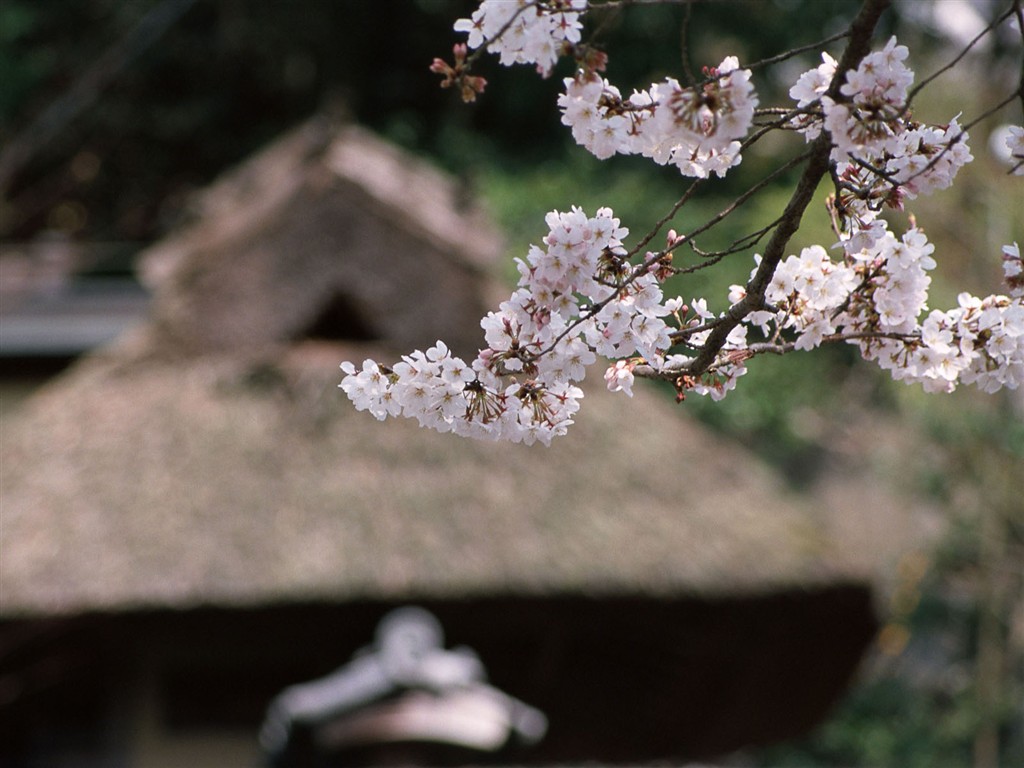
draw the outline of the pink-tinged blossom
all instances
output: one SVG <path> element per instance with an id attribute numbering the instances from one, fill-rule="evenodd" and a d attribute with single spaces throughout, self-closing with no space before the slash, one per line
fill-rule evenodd
<path id="1" fill-rule="evenodd" d="M 1009 295 L 1016 298 L 1024 298 L 1024 262 L 1017 242 L 1010 245 L 1005 245 L 1002 250 L 1003 270 L 1004 280 L 1008 288 Z"/>
<path id="2" fill-rule="evenodd" d="M 916 318 L 926 310 L 928 278 L 925 272 L 935 267 L 931 246 L 920 230 L 911 229 L 900 241 L 888 233 L 877 250 L 861 259 L 859 269 L 874 275 L 865 285 L 866 290 L 854 294 L 848 310 L 836 320 L 841 329 L 866 336 L 854 341 L 867 359 L 874 360 L 897 380 L 920 384 L 928 392 L 950 392 L 960 383 L 973 384 L 988 393 L 1004 387 L 1016 389 L 1024 378 L 1024 309 L 1020 297 L 994 296 L 980 298 L 964 293 L 958 297 L 958 308 L 946 311 L 932 310 L 920 325 Z M 870 338 L 872 332 L 897 336 Z"/>
<path id="3" fill-rule="evenodd" d="M 885 172 L 898 182 L 901 192 L 910 199 L 949 187 L 961 167 L 973 159 L 967 144 L 967 133 L 961 129 L 955 116 L 946 127 L 920 126 L 906 131 L 900 135 L 896 149 L 890 158 L 885 158 Z"/>
<path id="4" fill-rule="evenodd" d="M 634 376 L 633 372 L 634 364 L 626 360 L 618 360 L 606 370 L 604 377 L 609 390 L 614 392 L 621 391 L 632 397 L 632 387 L 634 383 Z"/>
<path id="5" fill-rule="evenodd" d="M 669 328 L 663 320 L 682 304 L 672 299 L 666 307 L 659 282 L 646 261 L 635 265 L 626 260 L 622 240 L 629 234 L 610 209 L 600 208 L 593 217 L 575 207 L 567 212 L 552 211 L 545 217 L 549 229 L 542 246 L 531 246 L 525 260 L 518 261 L 520 284 L 510 297 L 480 321 L 486 346 L 470 365 L 456 356 L 440 340 L 434 347 L 406 355 L 391 370 L 367 360 L 360 371 L 347 362 L 342 365 L 345 376 L 340 385 L 359 410 L 368 410 L 378 419 L 399 415 L 416 419 L 420 425 L 469 437 L 545 444 L 568 429 L 583 395 L 576 384 L 600 355 L 632 361 L 619 366 L 615 389 L 631 392 L 632 366 L 641 360 L 658 367 L 672 342 Z"/>
<path id="6" fill-rule="evenodd" d="M 766 301 L 777 309 L 773 323 L 781 330 L 794 330 L 798 333 L 797 346 L 802 349 L 817 346 L 823 338 L 836 330 L 832 318 L 845 301 L 857 283 L 857 277 L 853 269 L 842 263 L 834 263 L 822 246 L 812 246 L 804 249 L 799 256 L 790 256 L 780 264 L 766 292 Z M 763 315 L 754 319 L 754 323 L 764 331 L 767 317 Z"/>
<path id="7" fill-rule="evenodd" d="M 856 253 L 845 253 L 842 261 L 833 261 L 821 246 L 806 247 L 799 256 L 790 256 L 780 264 L 766 292 L 766 301 L 776 309 L 773 313 L 761 311 L 748 315 L 744 325 L 759 328 L 765 336 L 792 335 L 795 350 L 810 350 L 829 338 L 845 338 L 859 346 L 864 357 L 877 363 L 897 380 L 920 385 L 928 392 L 950 392 L 960 383 L 974 384 L 987 393 L 1024 384 L 1024 300 L 1020 294 L 979 298 L 963 293 L 958 299 L 958 307 L 949 311 L 928 310 L 929 271 L 936 267 L 932 246 L 921 230 L 912 227 L 899 239 L 887 230 L 874 244 Z M 1004 271 L 1010 283 L 1024 272 L 1017 244 L 1003 247 Z M 729 299 L 735 302 L 746 296 L 742 286 L 732 286 Z M 704 333 L 690 337 L 694 344 L 703 343 Z M 666 357 L 666 367 L 677 360 L 676 356 Z"/>
<path id="8" fill-rule="evenodd" d="M 827 58 L 821 66 L 802 75 L 789 93 L 806 112 L 794 122 L 808 141 L 818 136 L 822 127 L 828 131 L 833 144 L 831 156 L 840 185 L 835 205 L 843 248 L 850 254 L 870 247 L 882 235 L 882 226 L 876 219 L 883 205 L 901 210 L 905 201 L 949 187 L 961 167 L 972 160 L 967 134 L 958 123 L 958 116 L 941 126 L 921 124 L 911 119 L 906 100 L 914 74 L 904 63 L 908 50 L 891 38 L 883 50 L 866 55 L 857 69 L 846 73 L 838 100 L 825 95 L 835 65 Z M 822 117 L 816 117 L 815 101 L 820 101 Z"/>
<path id="9" fill-rule="evenodd" d="M 797 107 L 801 109 L 808 108 L 820 99 L 826 92 L 835 74 L 838 62 L 826 52 L 822 52 L 822 63 L 816 68 L 803 73 L 789 91 L 789 96 L 797 102 Z M 812 115 L 801 115 L 795 120 L 795 124 L 809 142 L 814 139 L 821 133 L 821 122 Z"/>
<path id="10" fill-rule="evenodd" d="M 1012 165 L 1012 173 L 1016 175 L 1024 175 L 1024 126 L 1010 125 L 1007 129 L 1006 144 Z"/>
<path id="11" fill-rule="evenodd" d="M 913 72 L 904 64 L 909 52 L 906 46 L 899 45 L 893 35 L 881 51 L 871 53 L 864 57 L 856 70 L 847 73 L 846 80 L 839 91 L 859 106 L 904 104 L 908 89 L 914 78 Z"/>
<path id="12" fill-rule="evenodd" d="M 712 175 L 722 176 L 740 161 L 740 141 L 749 131 L 758 101 L 747 69 L 740 69 L 736 57 L 726 57 L 717 68 L 708 70 L 709 78 L 700 88 L 684 87 L 672 78 L 652 85 L 649 90 L 636 92 L 627 100 L 623 100 L 620 91 L 606 80 L 581 70 L 575 78 L 565 78 L 565 93 L 558 99 L 563 124 L 569 126 L 576 141 L 601 159 L 617 154 L 640 154 L 662 165 L 674 164 L 683 175 L 702 178 Z"/>
<path id="13" fill-rule="evenodd" d="M 916 383 L 929 392 L 950 392 L 963 382 L 988 392 L 1024 385 L 1024 268 L 1018 244 L 1004 245 L 1002 263 L 1008 295 L 959 296 L 956 308 L 936 311 L 928 306 L 934 248 L 915 226 L 897 238 L 879 215 L 884 206 L 901 211 L 905 201 L 948 187 L 971 155 L 958 115 L 943 126 L 912 121 L 907 98 L 914 73 L 906 66 L 907 50 L 892 37 L 882 50 L 866 55 L 855 70 L 843 73 L 835 99 L 827 93 L 836 76 L 837 62 L 825 53 L 819 66 L 801 75 L 789 92 L 801 113 L 790 124 L 809 141 L 827 131 L 837 195 L 829 201 L 840 240 L 833 254 L 815 244 L 777 264 L 758 309 L 743 316 L 705 371 L 690 373 L 697 353 L 724 317 L 711 311 L 704 297 L 664 299 L 661 282 L 672 274 L 670 251 L 684 241 L 670 230 L 664 251 L 631 258 L 623 243 L 629 233 L 610 209 L 553 211 L 546 216 L 547 234 L 516 262 L 520 281 L 511 296 L 481 320 L 485 348 L 468 364 L 442 343 L 405 355 L 391 369 L 367 359 L 360 368 L 346 361 L 340 386 L 358 410 L 368 410 L 377 420 L 396 415 L 416 419 L 419 425 L 472 438 L 548 444 L 571 426 L 584 394 L 576 385 L 601 355 L 611 361 L 603 376 L 609 389 L 632 394 L 636 367 L 642 365 L 675 384 L 679 400 L 691 393 L 722 399 L 746 372 L 746 360 L 763 351 L 811 350 L 826 342 L 847 341 L 901 382 Z M 601 159 L 617 154 L 638 154 L 697 178 L 723 175 L 740 160 L 741 143 L 751 128 L 758 101 L 749 74 L 729 56 L 695 88 L 668 78 L 624 99 L 617 88 L 598 75 L 589 53 L 575 49 L 582 66 L 558 100 L 563 120 L 577 142 Z M 473 95 L 483 89 L 483 80 L 469 77 L 465 49 L 486 47 L 506 64 L 531 63 L 547 75 L 559 56 L 578 44 L 586 0 L 484 0 L 472 17 L 455 23 L 469 38 L 455 47 L 455 67 L 437 59 L 432 68 Z M 1024 127 L 1009 126 L 1005 142 L 1016 173 L 1024 173 Z M 730 286 L 732 307 L 749 299 L 745 286 Z M 768 342 L 752 346 L 747 339 L 752 327 Z"/>
<path id="14" fill-rule="evenodd" d="M 564 0 L 558 3 L 540 4 L 533 0 L 484 0 L 471 17 L 457 20 L 454 25 L 455 31 L 468 34 L 466 44 L 473 49 L 486 45 L 489 51 L 498 55 L 501 64 L 508 66 L 515 64 L 535 64 L 542 74 L 548 75 L 560 55 L 563 44 L 580 42 L 582 26 L 579 18 L 587 9 L 587 0 Z"/>

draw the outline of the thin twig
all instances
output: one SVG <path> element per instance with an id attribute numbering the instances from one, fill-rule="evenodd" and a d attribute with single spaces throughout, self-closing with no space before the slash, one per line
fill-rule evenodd
<path id="1" fill-rule="evenodd" d="M 920 82 L 909 91 L 904 107 L 904 111 L 909 110 L 912 101 L 921 90 L 941 75 L 955 66 L 964 58 L 977 42 L 1005 20 L 1015 13 L 1016 8 L 1012 7 L 996 18 L 979 33 L 962 49 L 958 55 L 945 65 Z"/>
<path id="2" fill-rule="evenodd" d="M 755 231 L 733 241 L 733 243 L 724 250 L 709 252 L 701 251 L 691 240 L 687 243 L 693 252 L 702 258 L 709 261 L 692 267 L 679 269 L 677 274 L 684 274 L 696 271 L 710 265 L 708 262 L 716 263 L 726 256 L 747 250 L 755 245 L 769 232 L 781 222 L 781 215 L 770 223 Z"/>
<path id="3" fill-rule="evenodd" d="M 681 56 L 682 66 L 689 85 L 692 87 L 696 87 L 696 78 L 692 70 L 689 54 L 688 38 L 692 7 L 692 3 L 686 3 L 684 17 L 681 26 L 681 31 L 680 35 L 681 43 Z"/>
<path id="4" fill-rule="evenodd" d="M 794 157 L 755 184 L 739 196 L 712 218 L 684 235 L 685 240 L 689 240 L 711 229 L 723 220 L 763 188 L 771 184 L 781 175 L 809 158 L 813 153 L 812 149 Z"/>
<path id="5" fill-rule="evenodd" d="M 808 51 L 813 50 L 820 50 L 829 44 L 845 38 L 850 35 L 850 31 L 846 30 L 820 41 L 795 48 L 785 52 L 745 65 L 745 68 L 752 69 L 768 66 L 784 61 Z"/>
<path id="6" fill-rule="evenodd" d="M 668 223 L 678 212 L 693 196 L 705 180 L 703 179 L 697 179 L 692 182 L 686 191 L 672 207 L 667 214 L 662 217 L 641 239 L 634 247 L 627 252 L 626 259 L 631 258 L 641 251 L 658 233 L 664 225 Z"/>

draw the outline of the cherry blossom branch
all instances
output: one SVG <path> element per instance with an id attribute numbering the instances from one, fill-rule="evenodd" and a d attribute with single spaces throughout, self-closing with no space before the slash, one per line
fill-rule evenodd
<path id="1" fill-rule="evenodd" d="M 799 227 L 804 212 L 810 203 L 821 180 L 828 171 L 832 140 L 824 131 L 814 142 L 805 170 L 766 248 L 754 277 L 748 283 L 745 296 L 728 310 L 712 330 L 703 348 L 688 367 L 689 375 L 698 375 L 707 371 L 725 345 L 729 335 L 749 313 L 762 307 L 767 286 L 783 256 L 789 241 Z M 862 58 L 867 55 L 875 28 L 882 13 L 890 7 L 892 0 L 866 0 L 849 30 L 849 42 L 840 60 L 827 93 L 834 98 L 838 93 L 846 72 L 856 68 Z"/>
<path id="2" fill-rule="evenodd" d="M 833 167 L 831 173 L 834 186 L 837 192 L 848 191 L 857 198 L 866 201 L 873 210 L 877 210 L 893 195 L 898 195 L 900 190 L 911 185 L 918 179 L 924 177 L 939 165 L 953 150 L 957 144 L 966 140 L 970 129 L 1000 111 L 1010 103 L 1018 98 L 1018 93 L 1014 92 L 997 103 L 985 110 L 972 120 L 966 123 L 949 138 L 938 149 L 922 167 L 906 177 L 897 177 L 886 169 L 855 155 L 849 155 L 849 161 L 891 185 L 889 190 L 877 190 L 874 183 L 864 186 L 857 185 L 839 178 Z M 1018 90 L 1024 93 L 1024 79 Z M 870 202 L 874 198 L 876 202 Z"/>
<path id="3" fill-rule="evenodd" d="M 1003 270 L 1010 295 L 958 296 L 958 307 L 945 311 L 926 309 L 934 248 L 910 217 L 910 229 L 897 238 L 876 210 L 948 186 L 961 165 L 971 160 L 966 130 L 1019 96 L 1024 104 L 1024 72 L 1016 93 L 968 124 L 924 125 L 907 119 L 912 70 L 902 63 L 909 51 L 893 38 L 881 50 L 868 53 L 874 28 L 892 0 L 865 0 L 848 30 L 827 40 L 848 39 L 840 62 L 823 52 L 821 65 L 801 75 L 790 91 L 796 108 L 759 107 L 750 72 L 731 56 L 686 88 L 670 77 L 626 99 L 601 76 L 606 55 L 582 42 L 580 16 L 588 10 L 648 4 L 637 0 L 589 4 L 582 0 L 555 0 L 512 6 L 500 0 L 483 0 L 471 19 L 459 19 L 455 28 L 469 33 L 468 47 L 499 53 L 503 64 L 534 63 L 546 75 L 559 55 L 572 52 L 581 66 L 559 98 L 562 120 L 578 142 L 602 159 L 617 153 L 643 155 L 695 178 L 668 213 L 628 251 L 623 243 L 629 232 L 607 207 L 590 216 L 581 209 L 547 214 L 548 234 L 517 263 L 521 279 L 510 298 L 481 320 L 487 345 L 469 365 L 439 342 L 425 352 L 416 350 L 391 368 L 367 359 L 360 371 L 347 362 L 341 386 L 356 406 L 380 419 L 401 415 L 443 432 L 483 438 L 548 443 L 571 424 L 583 393 L 576 385 L 599 355 L 613 361 L 604 376 L 609 389 L 630 393 L 635 375 L 671 380 L 681 401 L 691 391 L 718 400 L 730 391 L 752 357 L 812 349 L 826 343 L 850 342 L 895 378 L 920 384 L 928 392 L 949 392 L 962 380 L 989 392 L 1024 385 L 1024 264 L 1017 244 L 1003 246 Z M 662 250 L 646 251 L 649 244 L 713 174 L 721 176 L 741 161 L 741 154 L 774 129 L 801 132 L 810 147 L 749 187 L 718 213 L 682 236 L 670 230 Z M 716 317 L 704 298 L 664 298 L 661 284 L 669 277 L 708 268 L 731 254 L 752 248 L 770 235 L 745 286 L 731 285 L 728 310 Z M 694 242 L 788 170 L 805 166 L 783 211 L 773 221 L 716 252 L 705 252 Z M 784 256 L 820 183 L 828 173 L 837 192 L 827 204 L 843 255 L 836 261 L 822 245 L 805 246 L 799 255 Z M 438 65 L 449 80 L 467 88 L 465 46 L 456 52 L 456 70 Z M 1010 126 L 1006 142 L 1012 158 L 1024 158 L 1024 126 Z M 685 243 L 702 261 L 687 267 L 672 266 L 672 251 Z M 680 41 L 686 70 L 690 8 L 688 3 Z M 767 67 L 814 46 L 807 45 L 754 64 Z M 749 330 L 759 328 L 766 341 L 747 342 Z"/>
<path id="4" fill-rule="evenodd" d="M 920 342 L 920 334 L 903 334 L 888 332 L 851 332 L 833 334 L 823 337 L 820 343 L 829 344 L 865 340 L 880 340 L 884 339 L 896 341 L 906 344 L 915 344 Z M 766 354 L 781 356 L 800 350 L 795 341 L 777 342 L 752 342 L 736 352 L 741 352 L 743 360 Z M 677 369 L 656 368 L 642 362 L 632 369 L 634 376 L 647 379 L 672 382 L 683 376 L 693 376 L 698 375 L 685 367 Z M 717 360 L 708 368 L 708 372 L 713 372 L 721 363 Z M 737 355 L 733 354 L 731 359 L 726 359 L 726 364 L 735 364 Z M 707 325 L 693 328 L 693 332 L 705 330 Z"/>
<path id="5" fill-rule="evenodd" d="M 749 69 L 756 69 L 774 65 L 809 51 L 820 51 L 830 44 L 851 36 L 851 30 L 844 30 L 820 41 L 813 43 L 797 47 L 776 55 L 765 58 L 749 64 L 744 65 Z"/>

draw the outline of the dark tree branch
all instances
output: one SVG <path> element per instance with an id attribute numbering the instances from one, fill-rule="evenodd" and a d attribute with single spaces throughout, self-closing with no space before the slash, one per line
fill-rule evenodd
<path id="1" fill-rule="evenodd" d="M 814 142 L 804 171 L 777 227 L 770 238 L 757 271 L 748 284 L 744 298 L 729 309 L 712 330 L 705 344 L 689 368 L 689 375 L 700 375 L 712 366 L 723 347 L 730 332 L 751 312 L 763 307 L 765 293 L 774 273 L 784 256 L 787 245 L 800 226 L 802 215 L 809 205 L 822 178 L 828 173 L 832 138 L 824 130 Z M 848 45 L 838 63 L 837 70 L 827 92 L 830 97 L 836 98 L 848 70 L 855 69 L 869 51 L 873 34 L 882 13 L 890 7 L 892 0 L 865 0 L 858 15 L 850 26 Z"/>
<path id="2" fill-rule="evenodd" d="M 906 345 L 912 345 L 920 342 L 920 337 L 915 334 L 904 334 L 868 331 L 864 332 L 841 333 L 824 336 L 820 345 L 840 343 L 859 340 L 871 340 L 886 339 L 902 342 Z M 768 341 L 749 344 L 741 350 L 734 350 L 745 359 L 766 354 L 771 354 L 781 356 L 797 350 L 795 341 Z M 666 381 L 675 381 L 683 376 L 697 376 L 689 368 L 680 370 L 658 369 L 646 364 L 639 364 L 632 369 L 635 377 Z M 713 371 L 716 367 L 714 363 L 706 370 Z M 701 330 L 698 326 L 693 332 Z"/>

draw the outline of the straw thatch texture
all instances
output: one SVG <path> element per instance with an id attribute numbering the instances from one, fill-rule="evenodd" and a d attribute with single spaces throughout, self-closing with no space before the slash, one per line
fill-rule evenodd
<path id="1" fill-rule="evenodd" d="M 551 449 L 476 443 L 358 414 L 336 389 L 341 359 L 361 360 L 365 351 L 337 342 L 353 329 L 403 351 L 442 338 L 474 353 L 492 286 L 483 267 L 501 247 L 491 228 L 458 208 L 453 182 L 361 131 L 313 120 L 222 179 L 201 198 L 197 220 L 144 255 L 144 273 L 156 291 L 153 319 L 142 332 L 80 365 L 32 399 L 18 419 L 5 424 L 0 448 L 3 554 L 0 560 L 0 616 L 146 607 L 235 606 L 299 600 L 595 593 L 722 595 L 863 579 L 867 570 L 831 544 L 829 515 L 791 494 L 757 459 L 680 416 L 669 402 L 641 388 L 634 400 L 608 395 L 597 381 L 571 434 Z M 346 315 L 336 320 L 331 344 L 309 329 L 340 294 Z"/>
<path id="2" fill-rule="evenodd" d="M 141 607 L 252 604 L 285 600 L 548 593 L 731 593 L 831 581 L 845 575 L 806 507 L 782 491 L 776 479 L 755 460 L 716 439 L 641 390 L 632 403 L 602 393 L 589 398 L 577 427 L 554 448 L 482 444 L 420 430 L 413 423 L 376 421 L 352 408 L 332 387 L 337 376 L 332 364 L 311 349 L 298 349 L 278 363 L 204 357 L 190 362 L 92 360 L 41 393 L 3 433 L 2 464 L 4 557 L 0 563 L 4 615 Z"/>
<path id="3" fill-rule="evenodd" d="M 303 338 L 329 303 L 342 299 L 363 338 L 384 339 L 401 347 L 425 347 L 441 337 L 462 354 L 475 354 L 479 340 L 478 320 L 489 307 L 490 280 L 485 269 L 501 251 L 501 238 L 479 211 L 461 208 L 459 188 L 449 177 L 354 126 L 335 127 L 326 119 L 313 119 L 215 182 L 196 203 L 197 219 L 142 255 L 142 277 L 156 289 L 154 319 L 161 347 L 189 353 L 247 349 Z"/>

